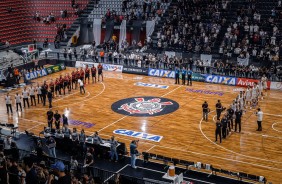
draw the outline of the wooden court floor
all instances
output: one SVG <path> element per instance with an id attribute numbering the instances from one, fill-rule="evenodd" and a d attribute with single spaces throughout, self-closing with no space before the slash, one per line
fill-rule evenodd
<path id="1" fill-rule="evenodd" d="M 192 87 L 189 86 L 175 85 L 173 79 L 169 79 L 108 72 L 104 72 L 104 82 L 100 82 L 95 84 L 86 85 L 86 95 L 80 95 L 78 90 L 72 91 L 70 94 L 54 99 L 53 106 L 53 110 L 58 110 L 60 114 L 67 111 L 69 119 L 78 120 L 95 124 L 92 128 L 88 128 L 81 126 L 74 126 L 70 125 L 70 127 L 84 128 L 89 136 L 98 130 L 102 138 L 108 138 L 112 136 L 114 130 L 123 129 L 163 136 L 163 139 L 159 142 L 154 142 L 140 139 L 138 151 L 145 151 L 166 156 L 197 162 L 208 163 L 218 168 L 264 176 L 270 181 L 274 183 L 282 183 L 282 112 L 281 108 L 282 96 L 282 91 L 269 91 L 267 96 L 259 105 L 264 113 L 263 126 L 263 132 L 257 132 L 256 117 L 253 110 L 248 109 L 243 117 L 241 133 L 233 133 L 221 143 L 215 143 L 215 124 L 213 120 L 215 113 L 211 112 L 208 122 L 201 122 L 202 114 L 201 105 L 205 100 L 208 101 L 211 110 L 215 110 L 216 100 L 221 99 L 223 106 L 228 107 L 239 92 L 234 91 L 235 87 L 222 85 L 194 82 Z M 172 113 L 160 116 L 150 117 L 135 117 L 122 115 L 112 111 L 111 106 L 114 102 L 123 99 L 138 96 L 154 96 L 167 98 L 176 101 L 179 105 L 179 109 Z M 48 108 L 41 105 L 33 106 L 25 110 L 21 113 L 16 113 L 7 116 L 3 92 L 0 99 L 0 122 L 7 122 L 17 124 L 20 131 L 28 130 L 38 135 L 47 124 L 46 115 Z M 200 89 L 225 93 L 222 96 L 189 92 L 185 88 Z M 165 85 L 170 86 L 166 89 L 161 89 L 148 87 L 134 86 L 135 82 L 140 82 Z M 122 135 L 115 135 L 118 141 L 125 142 L 129 147 L 129 144 L 134 138 Z M 63 71 L 58 73 L 35 80 L 32 82 L 40 82 L 54 78 L 67 71 Z M 9 93 L 12 97 L 15 94 L 16 90 Z M 15 113 L 15 107 L 13 104 L 13 109 Z"/>

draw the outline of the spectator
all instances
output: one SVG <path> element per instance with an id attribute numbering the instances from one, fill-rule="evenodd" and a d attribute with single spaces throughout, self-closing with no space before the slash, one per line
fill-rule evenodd
<path id="1" fill-rule="evenodd" d="M 23 160 L 23 168 L 25 169 L 26 175 L 25 183 L 28 184 L 34 184 L 39 182 L 35 169 L 33 160 L 29 157 L 25 157 Z"/>
<path id="2" fill-rule="evenodd" d="M 49 155 L 52 157 L 56 158 L 56 142 L 54 138 L 48 133 L 47 135 L 46 133 L 46 140 L 47 138 L 46 143 L 46 145 L 49 151 Z"/>
<path id="3" fill-rule="evenodd" d="M 93 154 L 92 156 L 91 152 L 88 151 L 86 154 L 84 162 L 84 166 L 82 167 L 85 167 L 87 169 L 87 173 L 90 177 L 91 174 L 93 178 L 94 176 L 94 168 L 93 170 L 94 161 Z"/>
<path id="4" fill-rule="evenodd" d="M 48 184 L 54 183 L 55 184 L 71 184 L 71 179 L 70 175 L 65 173 L 65 166 L 62 161 L 57 161 L 55 164 L 51 165 L 51 169 L 53 169 L 54 173 L 55 174 L 51 174 L 48 181 Z M 55 176 L 59 178 L 58 179 L 56 182 L 55 177 Z"/>
<path id="5" fill-rule="evenodd" d="M 118 142 L 116 141 L 114 136 L 112 136 L 110 140 L 110 145 L 111 157 L 111 161 L 115 160 L 114 159 L 115 156 L 116 158 L 115 162 L 119 161 L 118 160 L 118 156 L 117 151 Z"/>

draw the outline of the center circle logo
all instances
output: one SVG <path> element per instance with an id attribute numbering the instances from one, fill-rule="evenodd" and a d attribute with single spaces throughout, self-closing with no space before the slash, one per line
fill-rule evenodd
<path id="1" fill-rule="evenodd" d="M 166 98 L 147 96 L 143 97 L 136 97 L 123 99 L 113 103 L 111 107 L 113 111 L 124 115 L 142 117 L 158 116 L 167 114 L 171 113 L 175 111 L 179 108 L 179 104 L 176 102 L 172 100 Z"/>

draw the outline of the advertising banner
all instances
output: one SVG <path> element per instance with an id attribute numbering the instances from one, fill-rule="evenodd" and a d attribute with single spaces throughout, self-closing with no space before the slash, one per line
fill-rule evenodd
<path id="1" fill-rule="evenodd" d="M 106 64 L 102 64 L 104 70 L 107 71 L 122 72 L 123 70 L 123 66 L 122 65 L 118 65 Z"/>
<path id="2" fill-rule="evenodd" d="M 237 78 L 237 82 L 236 84 L 237 86 L 246 87 L 248 86 L 253 87 L 254 85 L 254 83 L 258 83 L 260 81 L 255 79 L 241 78 Z M 270 89 L 271 83 L 269 80 L 267 83 L 267 89 Z"/>
<path id="3" fill-rule="evenodd" d="M 45 76 L 49 75 L 48 74 L 47 70 L 44 68 L 45 69 L 35 71 L 28 73 L 25 75 L 27 80 L 30 80 Z"/>
<path id="4" fill-rule="evenodd" d="M 96 67 L 98 66 L 98 63 L 91 62 L 77 61 L 76 62 L 75 67 L 78 68 L 82 68 L 80 67 L 85 68 L 86 68 L 86 65 L 89 65 L 87 66 L 91 68 L 93 65 Z"/>
<path id="5" fill-rule="evenodd" d="M 128 66 L 124 67 L 123 68 L 122 72 L 125 73 L 133 74 L 144 75 L 148 75 L 148 70 L 150 69 L 146 68 L 131 67 L 126 67 Z"/>
<path id="6" fill-rule="evenodd" d="M 155 69 L 149 68 L 148 75 L 151 76 L 162 77 L 171 78 L 175 78 L 175 71 L 167 70 L 159 69 Z"/>
<path id="7" fill-rule="evenodd" d="M 66 69 L 65 65 L 62 63 L 60 64 L 54 65 L 46 68 L 48 74 L 50 74 L 58 72 Z"/>
<path id="8" fill-rule="evenodd" d="M 277 90 L 282 90 L 282 82 L 271 82 L 270 85 L 270 89 Z"/>
<path id="9" fill-rule="evenodd" d="M 222 84 L 235 86 L 237 83 L 237 78 L 233 77 L 222 76 L 214 75 L 206 75 L 205 82 L 212 83 Z"/>

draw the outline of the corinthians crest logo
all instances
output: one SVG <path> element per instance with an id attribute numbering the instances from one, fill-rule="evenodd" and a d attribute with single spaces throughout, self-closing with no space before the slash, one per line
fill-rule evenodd
<path id="1" fill-rule="evenodd" d="M 133 98 L 129 98 L 125 99 L 115 102 L 112 106 L 112 110 L 118 113 L 131 116 L 155 116 L 167 114 L 173 112 L 179 108 L 179 107 L 178 103 L 172 100 L 166 98 L 154 97 L 135 97 Z"/>

